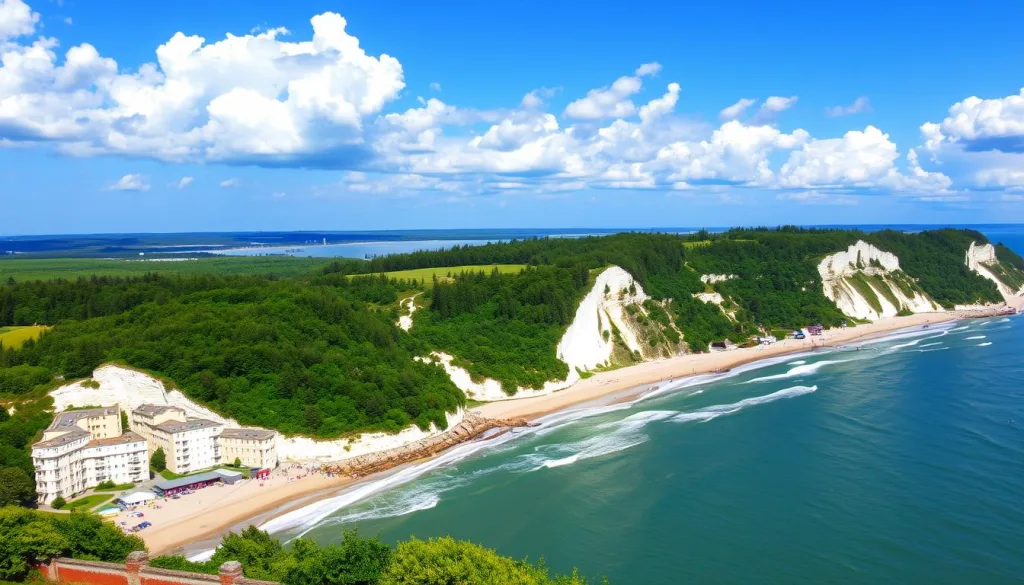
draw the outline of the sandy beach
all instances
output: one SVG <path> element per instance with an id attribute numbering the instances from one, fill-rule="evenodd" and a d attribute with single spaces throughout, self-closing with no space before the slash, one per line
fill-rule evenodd
<path id="1" fill-rule="evenodd" d="M 132 526 L 144 519 L 152 522 L 153 526 L 137 533 L 146 543 L 151 555 L 169 554 L 181 545 L 218 534 L 245 520 L 278 508 L 303 496 L 330 489 L 340 488 L 354 482 L 354 478 L 327 475 L 298 467 L 289 469 L 283 467 L 265 481 L 251 479 L 235 485 L 212 486 L 198 490 L 179 499 L 157 502 L 160 508 L 140 507 L 144 515 L 143 519 L 131 518 L 125 511 L 112 520 L 118 523 L 125 521 Z"/>
<path id="2" fill-rule="evenodd" d="M 635 389 L 637 396 L 662 383 L 695 375 L 727 370 L 747 363 L 783 355 L 842 345 L 888 334 L 898 330 L 964 319 L 995 315 L 997 308 L 937 313 L 926 313 L 890 318 L 851 327 L 828 330 L 822 335 L 804 340 L 788 339 L 769 345 L 703 354 L 684 355 L 640 364 L 612 371 L 598 373 L 562 391 L 538 397 L 489 403 L 475 408 L 474 413 L 490 419 L 534 419 L 547 414 Z M 205 488 L 181 499 L 165 502 L 163 510 L 146 510 L 146 518 L 155 524 L 138 534 L 146 541 L 152 555 L 166 554 L 185 544 L 218 534 L 248 519 L 268 512 L 283 513 L 282 507 L 303 496 L 335 490 L 355 482 L 355 478 L 337 475 L 333 477 L 297 468 L 283 472 L 279 471 L 262 486 L 252 479 L 241 485 Z"/>

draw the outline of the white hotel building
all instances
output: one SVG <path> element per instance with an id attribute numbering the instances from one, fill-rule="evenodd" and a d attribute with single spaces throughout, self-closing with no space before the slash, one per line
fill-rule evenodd
<path id="1" fill-rule="evenodd" d="M 32 446 L 32 455 L 35 468 L 37 496 L 40 503 L 48 504 L 59 495 L 68 499 L 107 480 L 120 484 L 140 482 L 149 478 L 149 459 L 145 438 L 131 432 L 122 433 L 119 406 L 71 411 L 58 414 L 44 433 L 41 441 Z"/>
<path id="2" fill-rule="evenodd" d="M 130 426 L 133 431 L 146 439 L 149 445 L 150 457 L 158 448 L 162 448 L 165 455 L 167 469 L 179 474 L 206 469 L 222 463 L 220 449 L 217 438 L 224 429 L 224 424 L 204 419 L 187 419 L 184 409 L 163 405 L 143 405 L 130 412 Z"/>

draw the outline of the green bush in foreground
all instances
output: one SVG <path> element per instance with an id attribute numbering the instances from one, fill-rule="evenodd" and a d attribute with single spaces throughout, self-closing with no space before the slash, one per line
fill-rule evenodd
<path id="1" fill-rule="evenodd" d="M 287 585 L 586 585 L 587 581 L 576 574 L 552 577 L 542 563 L 534 564 L 501 556 L 494 551 L 475 544 L 446 537 L 423 541 L 415 539 L 401 543 L 394 550 L 377 538 L 360 537 L 354 529 L 345 531 L 341 543 L 324 547 L 306 539 L 297 539 L 288 550 L 265 532 L 251 526 L 240 534 L 228 533 L 211 559 L 205 562 L 192 562 L 181 556 L 153 558 L 150 563 L 154 567 L 211 574 L 217 574 L 220 565 L 227 561 L 239 561 L 247 578 L 277 581 Z"/>
<path id="2" fill-rule="evenodd" d="M 450 537 L 425 540 L 414 539 L 399 544 L 390 565 L 379 582 L 380 585 L 444 585 L 457 583 L 463 585 L 586 585 L 586 580 L 576 575 L 551 578 L 543 565 L 536 565 L 500 556 L 494 551 L 469 542 L 457 541 Z"/>
<path id="3" fill-rule="evenodd" d="M 47 515 L 31 510 L 11 506 L 0 508 L 0 580 L 19 581 L 25 578 L 32 566 L 59 556 L 88 560 L 115 562 L 123 562 L 130 552 L 146 550 L 145 543 L 137 536 L 125 534 L 112 523 L 88 513 L 74 512 L 68 515 Z"/>

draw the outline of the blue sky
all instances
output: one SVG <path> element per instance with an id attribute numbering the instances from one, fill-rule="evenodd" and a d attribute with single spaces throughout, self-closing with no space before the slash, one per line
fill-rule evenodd
<path id="1" fill-rule="evenodd" d="M 624 3 L 516 2 L 288 2 L 240 1 L 156 3 L 103 0 L 0 0 L 0 235 L 137 231 L 511 227 L 626 227 L 800 223 L 975 223 L 1024 221 L 1024 97 L 1018 24 L 1024 20 L 1024 4 L 1018 2 L 932 3 L 864 2 L 839 8 L 812 2 Z"/>

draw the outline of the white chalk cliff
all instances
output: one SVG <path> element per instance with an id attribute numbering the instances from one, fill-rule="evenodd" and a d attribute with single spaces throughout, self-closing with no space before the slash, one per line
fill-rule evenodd
<path id="1" fill-rule="evenodd" d="M 834 302 L 843 313 L 852 318 L 874 321 L 882 318 L 896 316 L 902 309 L 915 313 L 943 311 L 942 307 L 934 301 L 908 276 L 900 270 L 898 257 L 863 241 L 859 241 L 845 250 L 828 256 L 819 263 L 818 270 L 823 282 L 825 296 Z M 860 286 L 854 284 L 855 278 Z"/>
<path id="2" fill-rule="evenodd" d="M 1002 296 L 1008 301 L 1013 297 L 1024 296 L 1024 287 L 1014 290 L 1011 285 L 1003 281 L 996 272 L 1006 268 L 997 260 L 995 247 L 990 242 L 979 246 L 973 241 L 966 253 L 965 264 L 970 270 L 995 283 Z"/>
<path id="3" fill-rule="evenodd" d="M 189 418 L 203 418 L 224 424 L 226 428 L 237 428 L 241 426 L 236 420 L 224 417 L 194 402 L 177 389 L 168 390 L 162 382 L 143 372 L 107 363 L 93 372 L 93 380 L 99 383 L 99 388 L 89 388 L 78 382 L 63 385 L 50 393 L 54 400 L 55 411 L 59 412 L 72 407 L 120 405 L 121 409 L 129 412 L 143 404 L 171 405 L 184 409 Z M 301 436 L 278 437 L 277 449 L 280 460 L 305 461 L 317 460 L 328 461 L 339 461 L 353 457 L 397 447 L 440 433 L 444 430 L 433 427 L 426 432 L 413 425 L 395 434 L 379 433 L 367 433 L 343 439 L 324 441 Z M 461 410 L 446 415 L 449 428 L 461 422 L 465 413 Z"/>
<path id="4" fill-rule="evenodd" d="M 556 356 L 568 365 L 569 371 L 567 379 L 549 381 L 540 389 L 519 387 L 514 395 L 506 394 L 497 380 L 489 379 L 474 381 L 468 371 L 453 364 L 453 356 L 440 352 L 434 352 L 428 357 L 417 357 L 422 361 L 431 361 L 442 366 L 454 383 L 471 399 L 482 401 L 518 399 L 547 394 L 566 388 L 580 380 L 580 373 L 611 365 L 618 337 L 625 350 L 645 358 L 651 353 L 650 345 L 641 342 L 633 325 L 633 319 L 626 307 L 635 306 L 636 313 L 643 313 L 642 304 L 650 298 L 630 274 L 619 266 L 611 266 L 600 273 L 594 285 L 577 308 L 574 318 L 556 348 Z"/>
<path id="5" fill-rule="evenodd" d="M 626 307 L 630 305 L 641 305 L 649 298 L 641 287 L 628 272 L 617 266 L 610 266 L 599 275 L 594 286 L 578 307 L 573 322 L 566 331 L 557 347 L 557 356 L 569 365 L 571 372 L 577 369 L 585 371 L 610 364 L 614 347 L 614 330 L 618 331 L 628 351 L 643 353 L 644 349 L 628 321 Z"/>

